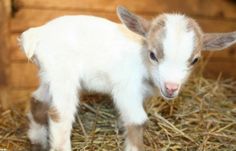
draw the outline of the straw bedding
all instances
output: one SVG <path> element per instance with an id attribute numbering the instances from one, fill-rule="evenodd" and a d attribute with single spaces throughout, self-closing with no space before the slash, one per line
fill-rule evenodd
<path id="1" fill-rule="evenodd" d="M 188 82 L 177 99 L 168 102 L 158 97 L 154 97 L 146 101 L 145 107 L 149 117 L 149 120 L 146 125 L 144 135 L 144 140 L 146 151 L 155 151 L 159 150 L 168 151 L 182 150 L 195 151 L 203 151 L 201 150 L 212 151 L 218 150 L 227 151 L 236 151 L 236 82 L 230 79 L 221 79 L 213 80 L 204 78 L 199 74 L 195 74 Z M 115 151 L 122 150 L 124 138 L 124 134 L 119 121 L 118 114 L 113 105 L 109 97 L 101 95 L 86 95 L 81 99 L 83 100 L 79 109 L 79 115 L 77 115 L 72 135 L 73 150 L 77 151 L 91 151 L 95 150 L 102 151 Z M 29 150 L 29 142 L 26 135 L 27 129 L 27 119 L 25 115 L 28 109 L 28 105 L 18 105 L 17 108 L 0 112 L 0 149 L 21 150 Z"/>

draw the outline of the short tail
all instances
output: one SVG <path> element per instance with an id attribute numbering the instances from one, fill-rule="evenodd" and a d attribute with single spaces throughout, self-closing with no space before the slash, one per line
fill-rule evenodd
<path id="1" fill-rule="evenodd" d="M 36 50 L 38 46 L 39 40 L 39 29 L 37 28 L 31 28 L 22 33 L 18 40 L 20 44 L 21 48 L 26 55 L 28 59 L 31 59 L 33 57 Z"/>

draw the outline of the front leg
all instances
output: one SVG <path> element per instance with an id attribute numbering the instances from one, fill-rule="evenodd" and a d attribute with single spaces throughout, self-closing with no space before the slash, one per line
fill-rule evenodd
<path id="1" fill-rule="evenodd" d="M 126 146 L 125 151 L 144 151 L 143 138 L 143 125 L 137 125 L 133 124 L 133 125 L 126 126 Z"/>
<path id="2" fill-rule="evenodd" d="M 123 89 L 115 90 L 113 92 L 114 101 L 119 111 L 126 130 L 125 151 L 144 151 L 143 138 L 143 126 L 144 124 L 147 120 L 148 119 L 143 107 L 143 98 L 142 92 L 135 88 L 131 88 L 123 87 Z"/>

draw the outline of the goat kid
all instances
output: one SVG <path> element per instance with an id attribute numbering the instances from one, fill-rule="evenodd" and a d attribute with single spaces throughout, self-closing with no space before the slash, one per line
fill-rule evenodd
<path id="1" fill-rule="evenodd" d="M 159 94 L 166 99 L 172 99 L 177 96 L 182 86 L 185 82 L 195 64 L 201 56 L 201 50 L 220 50 L 230 46 L 236 42 L 236 32 L 226 33 L 204 33 L 196 22 L 190 18 L 180 14 L 164 14 L 157 16 L 154 20 L 149 21 L 130 12 L 125 8 L 121 6 L 117 8 L 117 13 L 120 19 L 123 24 L 118 24 L 102 18 L 90 16 L 66 16 L 57 18 L 39 27 L 31 28 L 23 33 L 20 39 L 23 50 L 28 58 L 33 60 L 39 67 L 40 86 L 33 94 L 33 99 L 31 103 L 32 108 L 29 114 L 30 123 L 29 136 L 34 150 L 50 149 L 52 151 L 71 151 L 71 142 L 70 140 L 72 125 L 79 100 L 78 92 L 85 90 L 93 91 L 111 94 L 126 129 L 126 140 L 125 151 L 140 151 L 144 150 L 142 138 L 142 133 L 143 125 L 148 118 L 143 107 L 143 103 L 146 97 Z"/>

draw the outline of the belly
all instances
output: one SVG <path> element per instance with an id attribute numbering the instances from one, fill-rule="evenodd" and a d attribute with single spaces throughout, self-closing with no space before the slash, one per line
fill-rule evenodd
<path id="1" fill-rule="evenodd" d="M 96 74 L 84 75 L 84 76 L 81 81 L 81 86 L 83 90 L 95 92 L 102 93 L 111 93 L 112 88 L 112 84 L 110 79 L 106 74 L 101 72 L 97 72 Z"/>

